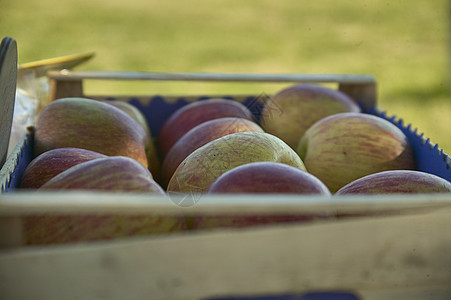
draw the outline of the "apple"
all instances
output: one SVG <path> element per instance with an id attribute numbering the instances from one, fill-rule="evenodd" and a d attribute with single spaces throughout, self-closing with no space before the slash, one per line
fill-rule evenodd
<path id="1" fill-rule="evenodd" d="M 265 105 L 262 111 L 261 124 L 265 131 L 277 136 L 283 140 L 295 150 L 300 139 L 308 128 L 317 121 L 325 117 L 336 113 L 349 112 L 361 112 L 360 107 L 346 94 L 338 90 L 324 86 L 312 84 L 298 84 L 284 89 L 273 95 Z"/>
<path id="2" fill-rule="evenodd" d="M 272 161 L 284 163 L 291 165 L 300 169 L 305 170 L 303 162 L 293 149 L 276 136 L 263 132 L 254 131 L 256 132 L 240 132 L 227 135 L 214 140 L 197 149 L 185 158 L 177 168 L 170 180 L 167 189 L 167 193 L 204 193 L 211 184 L 221 175 L 232 168 L 248 163 L 260 161 Z"/>
<path id="3" fill-rule="evenodd" d="M 23 229 L 24 243 L 30 245 L 61 244 L 100 241 L 118 238 L 126 238 L 134 236 L 146 236 L 156 234 L 165 234 L 182 231 L 187 229 L 186 222 L 183 215 L 164 215 L 157 213 L 150 213 L 134 215 L 100 213 L 98 214 L 62 214 L 56 215 L 52 214 L 24 216 L 23 223 Z"/>
<path id="4" fill-rule="evenodd" d="M 129 157 L 121 156 L 110 156 L 108 157 L 95 159 L 78 164 L 60 173 L 49 180 L 38 189 L 38 191 L 49 190 L 92 190 L 111 191 L 134 192 L 145 192 L 165 195 L 165 191 L 162 188 L 153 178 L 149 170 L 139 162 Z"/>
<path id="5" fill-rule="evenodd" d="M 209 99 L 190 103 L 182 107 L 173 113 L 164 123 L 160 130 L 157 140 L 157 144 L 159 148 L 161 157 L 165 157 L 169 150 L 176 142 L 180 138 L 191 129 L 200 124 L 206 121 L 219 118 L 228 117 L 236 117 L 243 118 L 254 121 L 254 117 L 250 110 L 243 104 L 236 101 L 219 98 L 212 98 L 214 99 Z"/>
<path id="6" fill-rule="evenodd" d="M 318 179 L 304 170 L 286 164 L 275 162 L 266 161 L 262 162 L 253 162 L 236 167 L 224 173 L 215 180 L 207 189 L 206 194 L 228 194 L 232 193 L 239 194 L 258 193 L 277 194 L 281 193 L 286 194 L 304 194 L 330 197 L 331 194 L 327 187 Z M 235 228 L 258 226 L 270 224 L 300 222 L 304 222 L 333 217 L 332 215 L 322 214 L 302 213 L 266 214 L 241 215 L 221 214 L 211 214 L 187 218 L 188 222 L 192 229 Z M 302 197 L 298 199 L 302 202 Z"/>
<path id="7" fill-rule="evenodd" d="M 159 213 L 145 213 L 134 215 L 115 213 L 101 213 L 61 214 L 49 214 L 26 216 L 23 223 L 25 244 L 57 244 L 104 240 L 115 238 L 147 235 L 179 231 L 187 229 L 184 214 L 167 215 Z M 150 172 L 145 166 L 131 158 L 123 156 L 114 156 L 95 159 L 78 164 L 55 176 L 36 191 L 40 193 L 52 191 L 73 190 L 80 190 L 132 193 L 144 193 L 156 196 L 163 196 L 170 201 L 162 188 L 154 181 Z M 127 202 L 128 198 L 124 196 L 120 198 Z M 97 200 L 92 198 L 93 203 Z"/>
<path id="8" fill-rule="evenodd" d="M 56 148 L 72 147 L 85 149 L 101 153 L 110 156 L 125 156 L 133 158 L 147 167 L 148 163 L 145 146 L 147 135 L 144 129 L 131 117 L 119 109 L 111 105 L 87 98 L 77 98 L 64 98 L 53 101 L 42 109 L 37 118 L 35 129 L 35 137 L 34 142 L 35 152 L 35 156 Z"/>
<path id="9" fill-rule="evenodd" d="M 127 114 L 138 122 L 144 129 L 149 137 L 151 137 L 151 132 L 146 119 L 144 115 L 138 108 L 131 104 L 127 102 L 118 100 L 104 100 L 103 103 L 106 103 L 118 108 Z"/>
<path id="10" fill-rule="evenodd" d="M 378 194 L 401 193 L 442 193 L 451 192 L 451 183 L 445 179 L 429 173 L 415 170 L 391 170 L 379 172 L 362 177 L 349 183 L 340 189 L 335 193 L 336 195 L 355 194 Z"/>
<path id="11" fill-rule="evenodd" d="M 361 113 L 339 113 L 324 118 L 318 121 L 308 129 L 300 141 L 297 148 L 297 152 L 305 164 L 308 171 L 326 184 L 330 191 L 334 193 L 347 184 L 361 177 L 377 172 L 400 169 L 413 170 L 416 166 L 414 154 L 407 138 L 400 129 L 390 122 L 377 116 Z"/>
<path id="12" fill-rule="evenodd" d="M 318 220 L 326 220 L 335 218 L 335 215 L 324 213 L 326 214 L 302 213 L 288 213 L 284 214 L 263 214 L 243 215 L 221 214 L 210 214 L 202 216 L 198 216 L 193 218 L 188 225 L 190 230 L 199 230 L 223 228 L 247 228 L 252 227 L 278 224 L 301 223 L 312 222 Z"/>
<path id="13" fill-rule="evenodd" d="M 28 165 L 23 173 L 19 187 L 23 189 L 36 189 L 58 174 L 77 164 L 98 158 L 107 157 L 107 156 L 93 151 L 77 148 L 57 148 L 44 152 L 32 160 Z"/>
<path id="14" fill-rule="evenodd" d="M 99 214 L 62 214 L 56 215 L 52 214 L 24 216 L 23 223 L 23 229 L 24 243 L 30 245 L 61 244 L 100 241 L 118 238 L 126 238 L 136 236 L 145 236 L 157 234 L 167 234 L 186 230 L 187 226 L 183 215 L 164 215 L 157 213 L 150 213 L 134 215 L 101 213 Z"/>
<path id="15" fill-rule="evenodd" d="M 256 123 L 247 119 L 231 117 L 226 118 L 219 118 L 204 122 L 194 127 L 179 139 L 171 148 L 163 160 L 162 169 L 162 176 L 164 184 L 167 185 L 172 175 L 180 163 L 193 151 L 209 142 L 223 136 L 233 133 L 247 131 L 256 131 L 263 132 L 263 129 Z"/>
<path id="16" fill-rule="evenodd" d="M 209 187 L 205 193 L 209 194 L 234 193 L 263 193 L 318 194 L 331 196 L 331 194 L 327 187 L 319 179 L 305 171 L 289 165 L 277 162 L 267 161 L 262 162 L 255 162 L 242 165 L 225 172 L 214 181 Z"/>
<path id="17" fill-rule="evenodd" d="M 148 163 L 148 167 L 156 181 L 159 182 L 161 181 L 161 163 L 159 158 L 157 152 L 155 144 L 155 140 L 152 135 L 150 128 L 144 115 L 138 108 L 131 104 L 127 102 L 118 100 L 105 100 L 104 102 L 114 106 L 120 109 L 134 119 L 143 127 L 147 134 L 147 138 L 145 144 Z"/>

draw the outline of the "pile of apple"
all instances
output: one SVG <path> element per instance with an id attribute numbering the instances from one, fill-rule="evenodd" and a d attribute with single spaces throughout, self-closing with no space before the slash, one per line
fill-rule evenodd
<path id="1" fill-rule="evenodd" d="M 435 175 L 417 171 L 414 154 L 407 138 L 400 129 L 387 120 L 362 112 L 357 103 L 340 91 L 320 85 L 299 84 L 284 89 L 274 95 L 264 105 L 259 125 L 247 108 L 239 103 L 222 99 L 212 99 L 187 105 L 173 114 L 163 126 L 158 139 L 162 157 L 162 183 L 169 194 L 186 193 L 287 193 L 331 195 L 336 194 L 363 193 L 431 193 L 451 191 L 451 183 Z"/>
<path id="2" fill-rule="evenodd" d="M 117 101 L 102 102 L 83 98 L 65 98 L 52 102 L 41 111 L 36 122 L 34 144 L 35 157 L 26 168 L 21 179 L 20 188 L 38 192 L 52 190 L 92 190 L 114 192 L 132 192 L 153 195 L 166 195 L 165 190 L 156 182 L 160 166 L 156 151 L 147 122 L 142 113 L 135 107 L 128 103 Z M 99 213 L 95 214 L 68 214 L 51 214 L 25 216 L 23 224 L 25 244 L 49 244 L 101 240 L 113 238 L 173 232 L 187 229 L 184 215 L 163 215 L 151 212 L 136 214 Z M 123 201 L 127 202 L 128 197 L 118 197 Z"/>
<path id="3" fill-rule="evenodd" d="M 53 102 L 44 108 L 38 116 L 35 128 L 34 149 L 35 157 L 26 168 L 21 181 L 20 188 L 41 190 L 56 189 L 60 190 L 67 189 L 122 191 L 151 192 L 161 194 L 166 194 L 152 174 L 159 172 L 159 165 L 156 152 L 147 123 L 142 113 L 135 107 L 125 102 L 113 101 L 103 102 L 82 98 L 65 98 Z"/>
<path id="4" fill-rule="evenodd" d="M 416 164 L 411 146 L 402 131 L 387 120 L 362 112 L 359 106 L 345 94 L 335 89 L 313 84 L 299 84 L 284 89 L 272 96 L 264 105 L 259 124 L 249 109 L 240 102 L 224 99 L 210 99 L 187 104 L 172 114 L 163 125 L 155 141 L 144 116 L 134 105 L 119 101 L 100 101 L 84 98 L 66 98 L 53 101 L 40 112 L 35 127 L 35 158 L 25 170 L 20 187 L 25 189 L 48 190 L 96 190 L 146 193 L 159 195 L 231 193 L 269 193 L 334 195 L 364 193 L 368 194 L 387 193 L 428 193 L 451 192 L 451 183 L 437 176 L 415 170 Z"/>

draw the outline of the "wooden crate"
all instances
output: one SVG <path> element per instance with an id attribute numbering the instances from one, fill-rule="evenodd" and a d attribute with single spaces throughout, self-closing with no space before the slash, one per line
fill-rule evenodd
<path id="1" fill-rule="evenodd" d="M 0 197 L 0 299 L 221 299 L 246 297 L 255 299 L 328 299 L 451 299 L 451 238 L 446 229 L 451 225 L 451 195 L 341 196 L 333 199 L 317 196 L 266 195 L 262 196 L 203 196 L 190 202 L 197 205 L 177 205 L 182 199 L 142 195 L 76 192 L 70 193 L 26 193 L 15 189 L 21 173 L 31 158 L 33 133 L 32 129 L 7 160 L 1 175 L 3 193 Z M 27 242 L 27 218 L 44 215 L 109 216 L 133 216 L 137 215 L 178 216 L 182 213 L 192 217 L 214 215 L 219 213 L 238 215 L 300 214 L 315 217 L 304 222 L 273 224 L 264 226 L 234 229 L 220 228 L 214 230 L 161 232 L 152 234 L 119 236 L 114 238 L 63 244 L 31 244 Z M 137 80 L 275 82 L 290 82 L 337 83 L 337 88 L 349 94 L 369 112 L 390 120 L 409 134 L 423 168 L 450 180 L 450 158 L 416 131 L 382 112 L 376 106 L 376 82 L 371 76 L 351 75 L 312 75 L 304 74 L 280 75 L 116 72 L 49 72 L 53 97 L 84 96 L 83 85 L 84 80 Z M 192 96 L 157 95 L 141 96 L 121 96 L 107 95 L 96 99 L 114 98 L 130 102 L 145 112 L 151 123 L 152 134 L 157 135 L 161 122 L 180 106 L 192 101 L 204 99 L 204 95 Z M 262 100 L 257 95 L 209 95 L 229 97 L 258 109 Z"/>

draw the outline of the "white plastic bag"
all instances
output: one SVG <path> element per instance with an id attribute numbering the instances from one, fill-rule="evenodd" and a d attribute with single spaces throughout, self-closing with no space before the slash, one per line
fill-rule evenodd
<path id="1" fill-rule="evenodd" d="M 35 125 L 36 119 L 41 103 L 47 103 L 49 92 L 49 85 L 47 76 L 36 77 L 35 72 L 31 71 L 18 75 L 13 120 L 9 144 L 8 151 L 8 155 L 12 152 L 15 147 L 27 132 L 27 127 Z"/>

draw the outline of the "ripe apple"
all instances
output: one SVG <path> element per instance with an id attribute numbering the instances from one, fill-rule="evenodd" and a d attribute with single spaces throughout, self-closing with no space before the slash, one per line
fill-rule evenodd
<path id="1" fill-rule="evenodd" d="M 277 136 L 283 140 L 295 150 L 300 139 L 308 128 L 317 121 L 325 117 L 336 113 L 349 112 L 360 112 L 360 107 L 346 94 L 338 90 L 324 86 L 312 84 L 298 84 L 284 89 L 273 95 L 265 105 L 262 112 L 261 124 L 265 131 Z"/>
<path id="2" fill-rule="evenodd" d="M 179 139 L 171 148 L 163 160 L 162 169 L 162 176 L 164 185 L 167 185 L 172 175 L 180 163 L 193 151 L 209 142 L 223 136 L 233 133 L 247 131 L 256 131 L 263 132 L 263 129 L 253 121 L 247 119 L 231 117 L 226 118 L 219 118 L 204 122 L 194 127 Z"/>
<path id="3" fill-rule="evenodd" d="M 131 104 L 127 102 L 118 100 L 108 100 L 103 101 L 120 109 L 134 119 L 143 127 L 147 134 L 147 138 L 145 144 L 148 163 L 148 167 L 156 181 L 159 182 L 161 181 L 161 163 L 159 158 L 157 152 L 155 144 L 155 140 L 152 135 L 150 128 L 144 115 L 138 108 Z"/>
<path id="4" fill-rule="evenodd" d="M 149 170 L 140 163 L 131 158 L 123 156 L 112 156 L 108 157 L 95 159 L 78 164 L 60 173 L 49 180 L 37 190 L 40 191 L 53 189 L 60 190 L 94 190 L 111 191 L 134 192 L 147 192 L 165 195 L 165 191 L 162 188 L 153 178 Z"/>
<path id="5" fill-rule="evenodd" d="M 291 165 L 300 169 L 305 170 L 304 164 L 295 151 L 288 146 L 285 142 L 273 135 L 263 132 L 240 132 L 227 135 L 214 140 L 197 149 L 185 158 L 175 171 L 168 185 L 167 190 L 168 193 L 204 193 L 207 189 L 220 175 L 233 168 L 247 163 L 261 161 L 272 161 L 284 163 Z"/>
<path id="6" fill-rule="evenodd" d="M 131 117 L 119 109 L 111 105 L 94 100 L 85 98 L 63 98 L 54 101 L 43 108 L 38 116 L 35 127 L 35 156 L 52 149 L 58 148 L 71 147 L 86 149 L 104 154 L 110 156 L 125 156 L 133 158 L 147 167 L 148 165 L 145 146 L 147 135 L 144 129 Z"/>
<path id="7" fill-rule="evenodd" d="M 337 191 L 335 195 L 356 194 L 378 194 L 401 193 L 442 193 L 451 192 L 451 183 L 445 179 L 429 173 L 413 170 L 392 170 L 379 172 L 362 177 L 346 185 Z"/>
<path id="8" fill-rule="evenodd" d="M 166 234 L 186 230 L 187 226 L 183 215 L 165 215 L 154 213 L 150 213 L 135 215 L 101 213 L 103 214 L 62 214 L 58 215 L 50 214 L 25 216 L 23 222 L 23 227 L 24 243 L 31 245 L 59 244 L 74 243 L 97 241 L 136 236 L 144 236 L 156 234 Z"/>
<path id="9" fill-rule="evenodd" d="M 93 151 L 77 148 L 56 148 L 43 153 L 38 156 L 31 161 L 26 168 L 21 179 L 20 188 L 27 189 L 37 189 L 49 180 L 60 173 L 75 165 L 98 158 L 107 157 L 107 156 Z"/>
<path id="10" fill-rule="evenodd" d="M 324 118 L 317 122 L 308 129 L 300 141 L 297 150 L 308 171 L 326 184 L 330 191 L 334 193 L 345 185 L 358 178 L 374 173 L 388 170 L 403 169 L 410 170 L 415 169 L 416 165 L 412 149 L 407 138 L 400 129 L 385 119 L 364 113 L 339 113 Z"/>
<path id="11" fill-rule="evenodd" d="M 115 213 L 101 213 L 97 214 L 48 214 L 28 216 L 24 217 L 24 230 L 25 244 L 55 244 L 94 241 L 116 238 L 174 232 L 186 229 L 186 222 L 182 213 L 173 215 L 166 215 L 158 213 L 146 213 L 134 215 Z M 57 175 L 36 191 L 41 193 L 50 191 L 71 189 L 116 192 L 128 192 L 147 193 L 151 195 L 167 197 L 164 191 L 153 179 L 149 170 L 140 163 L 129 157 L 112 156 L 112 157 L 100 158 L 78 164 Z M 126 201 L 128 197 L 120 197 Z M 93 197 L 91 201 L 97 201 Z"/>
<path id="12" fill-rule="evenodd" d="M 190 103 L 175 111 L 165 122 L 160 130 L 157 140 L 161 156 L 164 157 L 179 138 L 180 138 L 192 128 L 206 121 L 218 118 L 229 117 L 236 117 L 243 118 L 254 121 L 254 117 L 248 108 L 243 104 L 236 101 L 218 98 L 214 98 Z"/>
<path id="13" fill-rule="evenodd" d="M 321 181 L 307 172 L 285 164 L 274 162 L 253 162 L 236 167 L 226 172 L 219 177 L 211 184 L 206 193 L 207 194 L 238 193 L 265 193 L 306 194 L 320 196 L 330 197 L 331 193 Z M 301 222 L 310 222 L 316 220 L 334 218 L 336 217 L 331 213 L 320 214 L 314 213 L 303 213 L 265 214 L 242 215 L 222 214 L 210 214 L 188 218 L 190 227 L 194 230 L 220 228 L 240 228 L 273 224 Z M 298 201 L 302 201 L 301 197 Z"/>
<path id="14" fill-rule="evenodd" d="M 187 226 L 192 230 L 198 230 L 222 228 L 247 228 L 257 226 L 262 226 L 266 225 L 308 222 L 330 219 L 335 217 L 334 215 L 330 214 L 298 213 L 287 213 L 285 214 L 267 214 L 245 215 L 219 214 L 209 214 L 207 215 L 194 217 Z"/>
<path id="15" fill-rule="evenodd" d="M 319 179 L 305 171 L 289 165 L 277 162 L 267 161 L 262 162 L 255 162 L 242 165 L 234 168 L 224 173 L 220 176 L 211 184 L 207 190 L 206 194 L 231 193 L 263 193 L 318 194 L 331 196 L 331 194 L 327 187 Z"/>
<path id="16" fill-rule="evenodd" d="M 144 129 L 149 137 L 151 136 L 151 132 L 146 119 L 144 115 L 138 108 L 131 104 L 127 102 L 118 100 L 104 100 L 106 101 L 101 101 L 103 102 L 111 105 L 118 108 L 127 114 L 138 122 Z"/>

